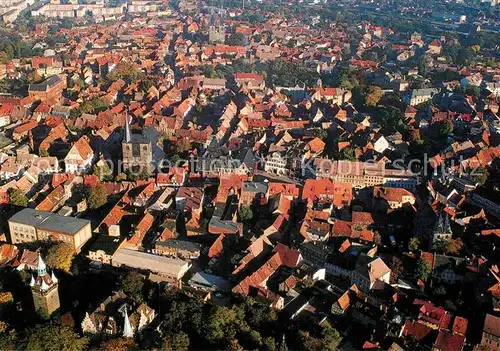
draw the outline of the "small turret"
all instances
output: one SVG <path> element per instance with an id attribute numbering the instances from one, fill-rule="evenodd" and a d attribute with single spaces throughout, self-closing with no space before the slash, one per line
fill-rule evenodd
<path id="1" fill-rule="evenodd" d="M 51 275 L 51 279 L 53 283 L 58 283 L 58 280 L 55 276 L 54 271 L 52 271 Z"/>

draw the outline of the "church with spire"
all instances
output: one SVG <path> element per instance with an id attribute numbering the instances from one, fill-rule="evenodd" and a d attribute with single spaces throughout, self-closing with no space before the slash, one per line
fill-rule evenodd
<path id="1" fill-rule="evenodd" d="M 30 283 L 34 304 L 35 310 L 48 319 L 60 306 L 58 287 L 58 281 L 53 272 L 53 270 L 50 275 L 47 271 L 47 267 L 40 254 L 39 253 L 37 268 L 36 277 L 32 275 Z"/>
<path id="2" fill-rule="evenodd" d="M 100 303 L 98 307 L 91 312 L 87 312 L 81 324 L 83 333 L 87 335 L 98 335 L 112 337 L 119 336 L 127 338 L 133 338 L 136 333 L 142 330 L 150 324 L 154 319 L 156 315 L 155 311 L 144 303 L 139 304 L 130 298 L 121 291 L 117 291 Z"/>
<path id="3" fill-rule="evenodd" d="M 152 144 L 150 140 L 145 137 L 142 133 L 140 134 L 132 133 L 130 126 L 130 118 L 127 113 L 125 120 L 124 136 L 122 144 L 123 168 L 124 171 L 132 170 L 136 170 L 140 171 L 145 170 L 150 173 L 152 169 L 152 160 L 153 156 L 152 149 Z"/>

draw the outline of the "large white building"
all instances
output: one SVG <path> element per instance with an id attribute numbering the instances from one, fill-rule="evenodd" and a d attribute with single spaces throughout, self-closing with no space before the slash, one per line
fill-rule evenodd
<path id="1" fill-rule="evenodd" d="M 123 248 L 117 251 L 112 260 L 112 266 L 117 267 L 127 267 L 150 272 L 165 278 L 165 280 L 174 282 L 179 281 L 190 268 L 192 266 L 189 262 L 177 259 L 152 254 Z"/>

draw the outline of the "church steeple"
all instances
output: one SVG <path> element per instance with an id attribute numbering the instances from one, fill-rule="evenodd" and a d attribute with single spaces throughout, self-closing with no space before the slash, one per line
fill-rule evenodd
<path id="1" fill-rule="evenodd" d="M 131 134 L 130 127 L 129 122 L 130 124 L 128 113 L 126 113 L 125 116 L 125 130 L 124 141 L 125 143 L 129 143 L 131 140 Z"/>
<path id="2" fill-rule="evenodd" d="M 134 333 L 133 334 L 133 329 L 130 323 L 129 317 L 128 316 L 127 307 L 125 304 L 123 309 L 124 311 L 124 320 L 123 337 L 130 338 L 132 338 Z"/>

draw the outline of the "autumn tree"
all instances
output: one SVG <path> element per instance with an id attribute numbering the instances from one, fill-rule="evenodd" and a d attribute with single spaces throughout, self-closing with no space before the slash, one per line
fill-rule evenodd
<path id="1" fill-rule="evenodd" d="M 48 265 L 53 268 L 62 270 L 66 272 L 70 271 L 72 260 L 74 256 L 75 252 L 73 247 L 71 244 L 64 242 L 58 242 L 49 248 L 47 252 L 45 260 Z"/>
<path id="2" fill-rule="evenodd" d="M 380 87 L 374 86 L 370 86 L 366 95 L 365 100 L 365 105 L 370 107 L 374 107 L 377 106 L 381 99 L 383 95 L 382 89 Z"/>
<path id="3" fill-rule="evenodd" d="M 459 238 L 455 239 L 449 239 L 446 244 L 445 249 L 446 253 L 449 254 L 458 255 L 462 249 L 463 247 L 463 241 Z"/>
<path id="4" fill-rule="evenodd" d="M 138 69 L 136 65 L 132 63 L 121 61 L 114 70 L 107 75 L 107 78 L 112 81 L 116 81 L 121 79 L 129 83 L 133 82 L 143 77 L 142 71 Z"/>
<path id="5" fill-rule="evenodd" d="M 107 351 L 117 351 L 128 350 L 129 348 L 133 348 L 136 345 L 134 340 L 131 338 L 114 338 L 106 341 L 101 344 L 100 350 Z"/>
<path id="6" fill-rule="evenodd" d="M 14 205 L 22 207 L 27 207 L 28 205 L 28 199 L 24 192 L 20 189 L 16 188 L 8 188 L 7 193 L 9 198 L 9 202 Z"/>
<path id="7" fill-rule="evenodd" d="M 91 209 L 96 209 L 104 205 L 107 201 L 107 196 L 106 191 L 103 185 L 99 183 L 95 185 L 90 187 L 90 191 L 89 192 L 87 201 L 88 203 L 88 207 Z"/>
<path id="8" fill-rule="evenodd" d="M 397 256 L 393 256 L 391 260 L 391 273 L 390 277 L 391 283 L 396 283 L 401 274 L 404 272 L 403 262 Z"/>
<path id="9" fill-rule="evenodd" d="M 13 296 L 11 292 L 3 291 L 5 292 L 0 292 L 0 305 L 8 304 L 13 302 Z"/>

